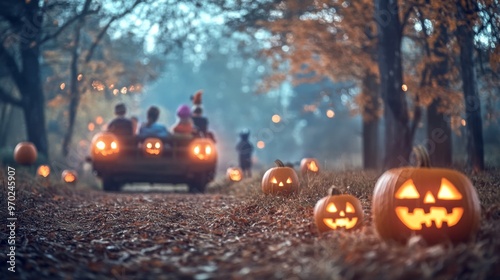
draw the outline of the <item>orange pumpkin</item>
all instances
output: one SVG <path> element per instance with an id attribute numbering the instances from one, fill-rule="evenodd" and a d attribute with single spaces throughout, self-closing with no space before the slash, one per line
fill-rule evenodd
<path id="1" fill-rule="evenodd" d="M 74 170 L 64 170 L 61 175 L 61 178 L 63 182 L 71 184 L 75 184 L 78 178 L 77 177 L 77 172 Z"/>
<path id="2" fill-rule="evenodd" d="M 195 158 L 195 160 L 207 161 L 211 161 L 216 160 L 217 154 L 217 152 L 213 141 L 207 138 L 197 138 L 191 142 L 189 150 L 191 151 L 191 155 Z"/>
<path id="3" fill-rule="evenodd" d="M 143 143 L 142 145 L 144 153 L 147 155 L 154 155 L 152 156 L 158 155 L 162 152 L 163 148 L 163 143 L 160 139 L 152 137 L 150 138 L 146 138 Z"/>
<path id="4" fill-rule="evenodd" d="M 346 194 L 342 194 L 333 186 L 329 191 L 329 195 L 319 200 L 316 204 L 314 210 L 314 221 L 320 233 L 328 231 L 341 229 L 348 230 L 354 230 L 360 228 L 363 222 L 363 210 L 360 201 L 354 196 Z"/>
<path id="5" fill-rule="evenodd" d="M 243 173 L 241 169 L 237 167 L 229 167 L 226 172 L 226 176 L 228 180 L 233 182 L 237 182 L 241 181 L 243 177 Z"/>
<path id="6" fill-rule="evenodd" d="M 20 142 L 15 147 L 13 155 L 14 155 L 14 159 L 18 164 L 25 165 L 30 165 L 34 163 L 36 161 L 37 157 L 37 150 L 34 144 L 30 142 Z"/>
<path id="7" fill-rule="evenodd" d="M 480 223 L 480 203 L 475 189 L 471 182 L 464 174 L 450 169 L 438 168 L 430 168 L 428 159 L 416 161 L 422 166 L 416 167 L 405 167 L 388 170 L 379 177 L 374 190 L 372 205 L 374 224 L 379 235 L 386 240 L 390 239 L 405 242 L 413 234 L 421 235 L 429 244 L 433 244 L 449 240 L 455 243 L 469 240 L 478 231 Z M 417 147 L 413 152 L 419 152 Z"/>
<path id="8" fill-rule="evenodd" d="M 301 172 L 303 175 L 308 174 L 318 174 L 320 170 L 320 167 L 318 162 L 317 159 L 313 158 L 305 158 L 301 160 L 300 167 Z"/>
<path id="9" fill-rule="evenodd" d="M 262 179 L 261 185 L 262 191 L 266 194 L 290 194 L 298 191 L 299 187 L 299 182 L 298 177 L 294 169 L 289 167 L 285 167 L 282 161 L 276 159 L 275 164 L 278 166 L 267 170 Z"/>
<path id="10" fill-rule="evenodd" d="M 49 166 L 47 165 L 40 165 L 37 170 L 37 175 L 41 177 L 46 178 L 50 175 L 50 171 L 51 171 Z"/>
<path id="11" fill-rule="evenodd" d="M 114 134 L 107 132 L 103 132 L 95 135 L 92 140 L 91 155 L 94 159 L 95 157 L 102 158 L 112 158 L 114 159 L 116 155 L 118 155 L 120 148 L 119 142 L 117 138 Z"/>

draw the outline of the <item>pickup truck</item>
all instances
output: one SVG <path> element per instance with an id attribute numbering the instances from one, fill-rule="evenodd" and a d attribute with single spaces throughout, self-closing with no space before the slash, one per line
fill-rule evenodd
<path id="1" fill-rule="evenodd" d="M 214 143 L 211 139 L 197 136 L 173 135 L 166 138 L 153 138 L 139 139 L 135 136 L 125 137 L 118 137 L 109 132 L 103 132 L 94 136 L 91 146 L 90 155 L 87 159 L 92 165 L 94 173 L 101 178 L 104 191 L 120 191 L 123 185 L 127 183 L 150 183 L 187 184 L 191 193 L 205 193 L 206 186 L 215 176 L 217 161 L 217 151 Z"/>

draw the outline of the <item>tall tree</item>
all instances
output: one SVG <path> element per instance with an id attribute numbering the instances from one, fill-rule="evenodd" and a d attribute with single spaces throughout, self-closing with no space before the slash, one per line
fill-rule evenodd
<path id="1" fill-rule="evenodd" d="M 408 107 L 406 99 L 402 89 L 402 63 L 401 52 L 402 28 L 399 16 L 399 6 L 397 0 L 375 0 L 375 15 L 378 15 L 377 20 L 379 44 L 379 53 L 378 62 L 380 74 L 380 89 L 384 103 L 385 141 L 385 150 L 384 167 L 389 168 L 399 166 L 407 162 L 411 149 L 412 137 L 409 125 Z"/>
<path id="2" fill-rule="evenodd" d="M 477 5 L 476 1 L 470 0 L 461 0 L 457 5 L 457 19 L 458 23 L 457 30 L 457 36 L 460 49 L 460 65 L 463 91 L 465 103 L 466 122 L 467 122 L 466 131 L 468 156 L 469 156 L 468 165 L 475 171 L 480 171 L 484 169 L 484 159 L 483 132 L 480 100 L 477 88 L 476 75 L 474 67 L 474 22 L 477 18 L 476 9 L 477 11 Z"/>

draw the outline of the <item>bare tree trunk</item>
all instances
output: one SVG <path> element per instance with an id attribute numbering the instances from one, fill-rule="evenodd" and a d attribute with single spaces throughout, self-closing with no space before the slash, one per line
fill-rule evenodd
<path id="1" fill-rule="evenodd" d="M 431 161 L 434 166 L 447 167 L 452 166 L 452 145 L 451 128 L 449 118 L 450 117 L 439 110 L 441 100 L 439 97 L 434 99 L 427 109 L 427 127 L 428 149 Z M 449 88 L 448 78 L 446 76 L 448 72 L 448 57 L 446 52 L 447 48 L 448 38 L 447 28 L 444 23 L 441 23 L 438 30 L 440 32 L 437 40 L 432 50 L 435 56 L 441 60 L 431 65 L 431 80 L 436 81 L 437 85 L 443 88 Z"/>
<path id="2" fill-rule="evenodd" d="M 458 6 L 458 13 L 457 17 L 459 21 L 457 29 L 457 35 L 460 48 L 460 62 L 462 82 L 466 113 L 466 136 L 467 140 L 468 162 L 470 168 L 475 172 L 484 170 L 484 147 L 480 100 L 476 86 L 476 78 L 474 68 L 474 34 L 471 21 L 466 16 L 472 14 L 473 9 L 472 4 L 468 1 L 463 1 Z"/>
<path id="3" fill-rule="evenodd" d="M 377 77 L 371 73 L 367 73 L 362 82 L 362 92 L 364 103 L 362 114 L 363 124 L 363 165 L 365 169 L 374 169 L 378 168 L 379 133 L 378 132 L 379 121 L 378 110 L 380 109 L 378 89 Z"/>
<path id="4" fill-rule="evenodd" d="M 40 53 L 39 45 L 32 43 L 40 40 L 40 33 L 38 30 L 31 35 L 30 40 L 25 39 L 21 40 L 20 49 L 20 54 L 22 66 L 21 75 L 22 78 L 16 82 L 19 90 L 22 96 L 24 114 L 27 132 L 28 141 L 32 142 L 36 146 L 39 153 L 48 157 L 48 146 L 45 119 L 45 103 L 41 79 L 40 65 L 39 61 Z M 39 10 L 39 5 L 38 1 L 27 2 L 26 15 L 26 20 L 25 24 L 30 26 L 26 28 L 40 27 L 42 23 L 42 16 Z"/>
<path id="5" fill-rule="evenodd" d="M 380 90 L 384 102 L 385 142 L 385 149 L 384 168 L 390 168 L 408 164 L 411 147 L 412 138 L 409 126 L 409 119 L 406 98 L 401 88 L 402 82 L 401 39 L 401 26 L 399 18 L 399 9 L 397 0 L 375 0 L 375 13 L 377 15 L 377 21 L 379 45 L 379 53 L 378 62 L 381 80 Z"/>

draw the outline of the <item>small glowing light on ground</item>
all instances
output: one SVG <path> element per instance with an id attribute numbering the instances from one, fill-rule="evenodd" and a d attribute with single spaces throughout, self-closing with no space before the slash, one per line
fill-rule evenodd
<path id="1" fill-rule="evenodd" d="M 114 88 L 114 84 L 111 84 L 109 87 L 109 89 L 113 89 Z"/>
<path id="2" fill-rule="evenodd" d="M 93 122 L 90 122 L 88 125 L 88 129 L 89 131 L 93 131 L 95 128 L 95 126 Z"/>
<path id="3" fill-rule="evenodd" d="M 265 145 L 264 141 L 259 141 L 257 142 L 257 146 L 259 149 L 263 149 L 265 146 Z"/>
<path id="4" fill-rule="evenodd" d="M 103 118 L 101 116 L 97 116 L 99 117 L 96 117 L 96 123 L 99 125 L 103 123 Z"/>
<path id="5" fill-rule="evenodd" d="M 465 119 L 462 119 L 461 121 L 461 125 L 463 126 L 467 126 L 465 125 L 467 124 Z"/>
<path id="6" fill-rule="evenodd" d="M 330 109 L 326 111 L 326 114 L 328 118 L 333 118 L 335 116 L 335 112 L 331 109 Z"/>
<path id="7" fill-rule="evenodd" d="M 128 87 L 122 87 L 120 92 L 123 94 L 126 94 L 128 89 L 126 88 Z"/>
<path id="8" fill-rule="evenodd" d="M 279 123 L 281 121 L 281 117 L 278 115 L 276 114 L 272 116 L 272 121 L 275 123 Z"/>
<path id="9" fill-rule="evenodd" d="M 408 89 L 408 88 L 406 84 L 404 84 L 402 85 L 402 89 L 405 93 Z"/>
<path id="10" fill-rule="evenodd" d="M 77 80 L 80 81 L 83 79 L 83 74 L 79 74 L 77 77 Z"/>
<path id="11" fill-rule="evenodd" d="M 114 95 L 116 95 L 120 92 L 119 91 L 118 89 L 114 89 L 113 92 Z"/>
<path id="12" fill-rule="evenodd" d="M 64 90 L 66 85 L 64 84 L 66 83 L 61 83 L 60 88 L 62 90 Z"/>

